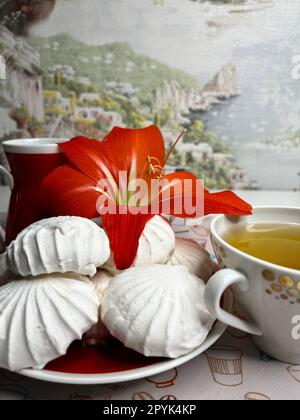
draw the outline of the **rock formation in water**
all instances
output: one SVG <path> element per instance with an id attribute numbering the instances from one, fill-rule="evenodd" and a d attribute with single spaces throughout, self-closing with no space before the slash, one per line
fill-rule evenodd
<path id="1" fill-rule="evenodd" d="M 239 79 L 236 67 L 232 64 L 227 64 L 220 70 L 210 82 L 205 85 L 203 89 L 198 91 L 194 89 L 187 90 L 181 87 L 177 81 L 165 82 L 163 87 L 156 90 L 155 94 L 154 109 L 157 113 L 158 112 L 165 108 L 169 107 L 174 111 L 176 119 L 182 123 L 186 120 L 186 116 L 195 111 L 207 112 L 215 105 L 222 101 L 236 96 L 240 94 L 239 85 Z"/>
<path id="2" fill-rule="evenodd" d="M 218 99 L 227 99 L 236 96 L 240 94 L 239 85 L 239 79 L 236 68 L 233 64 L 228 64 L 223 67 L 209 83 L 205 86 L 203 90 L 203 94 L 214 97 Z"/>

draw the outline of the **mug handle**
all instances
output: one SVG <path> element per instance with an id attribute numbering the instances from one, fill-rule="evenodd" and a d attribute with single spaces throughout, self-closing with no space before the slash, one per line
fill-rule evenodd
<path id="1" fill-rule="evenodd" d="M 0 173 L 4 174 L 8 179 L 10 189 L 12 190 L 14 186 L 14 181 L 13 177 L 9 171 L 1 165 L 0 166 Z"/>
<path id="2" fill-rule="evenodd" d="M 215 318 L 227 325 L 239 330 L 243 331 L 252 335 L 262 336 L 262 330 L 253 322 L 249 322 L 241 319 L 223 310 L 220 303 L 223 295 L 226 289 L 234 285 L 238 285 L 241 291 L 246 292 L 250 289 L 249 281 L 245 275 L 237 271 L 230 269 L 223 269 L 214 274 L 209 281 L 206 286 L 204 297 L 205 303 L 209 310 Z"/>

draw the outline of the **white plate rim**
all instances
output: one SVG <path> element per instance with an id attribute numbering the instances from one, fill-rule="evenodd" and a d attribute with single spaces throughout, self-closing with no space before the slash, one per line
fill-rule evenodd
<path id="1" fill-rule="evenodd" d="M 101 374 L 75 374 L 55 372 L 43 370 L 24 369 L 18 373 L 29 378 L 52 383 L 72 385 L 104 385 L 116 383 L 128 382 L 153 376 L 167 371 L 180 366 L 190 361 L 203 353 L 216 343 L 219 338 L 223 335 L 228 326 L 218 321 L 217 321 L 203 344 L 188 354 L 178 358 L 155 363 L 151 365 L 127 371 Z M 224 296 L 224 310 L 232 313 L 233 307 L 233 297 L 231 292 L 227 290 Z"/>

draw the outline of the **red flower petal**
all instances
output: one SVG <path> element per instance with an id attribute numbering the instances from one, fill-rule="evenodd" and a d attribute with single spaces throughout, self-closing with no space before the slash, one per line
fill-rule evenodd
<path id="1" fill-rule="evenodd" d="M 180 185 L 181 184 L 183 195 L 181 196 L 171 190 L 170 201 L 170 215 L 181 218 L 189 218 L 198 217 L 202 211 L 202 215 L 215 214 L 242 215 L 248 215 L 252 213 L 252 206 L 240 198 L 234 193 L 230 191 L 225 191 L 217 193 L 210 193 L 206 189 L 203 194 L 201 187 L 201 180 L 198 180 L 193 174 L 185 172 L 178 173 L 170 174 L 163 177 L 168 180 L 176 182 Z M 193 214 L 186 208 L 186 203 L 188 203 L 197 210 Z M 176 210 L 176 206 L 183 209 L 179 214 Z M 189 184 L 183 183 L 187 180 L 191 181 Z M 162 207 L 161 208 L 161 212 L 167 214 Z"/>
<path id="2" fill-rule="evenodd" d="M 216 193 L 209 193 L 206 189 L 205 194 L 205 214 L 216 214 L 239 215 L 251 215 L 253 210 L 252 206 L 237 196 L 236 194 L 231 191 L 227 191 Z"/>
<path id="3" fill-rule="evenodd" d="M 153 126 L 138 130 L 126 129 L 115 127 L 103 141 L 109 152 L 109 157 L 117 168 L 120 170 L 130 172 L 133 160 L 137 162 L 137 166 L 136 177 L 140 179 L 147 179 L 149 176 L 149 169 L 148 158 L 151 158 L 153 166 L 158 165 L 163 169 L 165 154 L 165 149 L 164 140 L 160 130 L 156 126 L 152 125 Z M 111 153 L 115 153 L 112 157 Z"/>
<path id="4" fill-rule="evenodd" d="M 190 218 L 199 217 L 204 215 L 204 205 L 203 201 L 204 195 L 204 190 L 202 181 L 198 179 L 193 174 L 186 172 L 179 172 L 170 174 L 164 176 L 164 179 L 170 183 L 169 188 L 165 188 L 166 198 L 168 199 L 164 199 L 162 191 L 160 195 L 161 207 L 161 213 L 183 218 Z M 168 212 L 168 205 L 170 206 L 170 210 Z M 169 192 L 169 200 L 167 197 Z M 167 208 L 163 208 L 165 204 Z"/>
<path id="5" fill-rule="evenodd" d="M 76 137 L 68 142 L 60 144 L 60 146 L 64 153 L 73 165 L 76 167 L 84 174 L 92 180 L 93 180 L 95 185 L 99 182 L 99 180 L 105 177 L 103 169 L 106 165 L 112 165 L 107 162 L 107 157 L 103 146 L 101 142 L 97 140 L 90 139 L 83 137 Z"/>
<path id="6" fill-rule="evenodd" d="M 119 186 L 119 172 L 126 172 L 130 178 L 147 180 L 148 185 L 152 179 L 159 178 L 163 172 L 164 156 L 164 142 L 160 130 L 154 126 L 141 130 L 133 130 L 116 128 L 105 138 L 103 142 L 79 137 L 61 145 L 62 150 L 74 166 L 65 166 L 57 169 L 46 178 L 43 185 L 43 199 L 45 206 L 51 215 L 72 215 L 90 218 L 98 217 L 97 204 L 101 192 L 97 187 L 98 182 L 103 179 L 108 179 L 112 185 Z M 203 190 L 201 183 L 194 175 L 184 172 L 166 175 L 163 179 L 172 183 L 171 194 L 166 199 L 161 191 L 158 198 L 160 202 L 158 210 L 179 217 L 199 217 L 199 207 L 202 207 L 202 214 L 219 213 L 238 215 L 244 215 L 251 214 L 253 208 L 230 191 L 213 194 Z M 150 214 L 121 214 L 119 207 L 116 214 L 102 215 L 103 223 L 109 237 L 117 268 L 124 269 L 131 266 L 136 256 L 139 240 L 146 223 L 154 216 Z M 163 206 L 166 202 L 170 205 L 167 212 Z M 191 208 L 185 209 L 187 199 Z M 198 209 L 193 212 L 190 210 L 197 205 Z M 189 185 L 184 184 L 186 180 L 190 181 Z M 178 213 L 178 205 L 182 206 Z M 176 185 L 180 187 L 177 192 Z"/>
<path id="7" fill-rule="evenodd" d="M 86 175 L 97 183 L 103 178 L 109 179 L 111 176 L 118 185 L 119 175 L 119 171 L 124 171 L 136 178 L 149 180 L 149 157 L 153 166 L 158 166 L 162 167 L 164 163 L 164 141 L 160 131 L 155 125 L 144 129 L 134 130 L 118 128 L 114 128 L 102 142 L 81 137 L 75 138 L 69 142 L 61 144 L 61 148 L 71 162 Z"/>
<path id="8" fill-rule="evenodd" d="M 140 214 L 134 215 L 129 213 L 125 215 L 119 214 L 112 215 L 108 214 L 102 216 L 103 225 L 109 237 L 111 249 L 113 253 L 115 262 L 117 269 L 122 270 L 126 269 L 132 266 L 138 251 L 139 241 L 141 235 L 144 229 L 146 224 L 153 216 L 148 214 L 149 215 Z"/>
<path id="9" fill-rule="evenodd" d="M 42 201 L 50 216 L 58 216 L 69 215 L 90 218 L 94 218 L 99 217 L 96 208 L 97 199 L 99 198 L 100 193 L 96 190 L 94 182 L 83 174 L 70 166 L 63 166 L 53 171 L 44 181 L 42 187 Z"/>

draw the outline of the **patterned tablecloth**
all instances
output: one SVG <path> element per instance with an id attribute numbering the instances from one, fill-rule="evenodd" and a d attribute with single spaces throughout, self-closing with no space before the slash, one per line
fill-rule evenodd
<path id="1" fill-rule="evenodd" d="M 45 383 L 33 380 L 29 380 L 15 374 L 0 369 L 0 400 L 9 399 L 46 399 L 73 400 L 84 399 L 107 400 L 181 400 L 185 399 L 202 400 L 300 400 L 300 366 L 291 366 L 272 360 L 266 355 L 261 353 L 252 343 L 250 338 L 234 330 L 229 329 L 216 345 L 207 352 L 185 365 L 162 374 L 149 378 L 128 383 L 100 386 L 69 386 Z"/>
<path id="2" fill-rule="evenodd" d="M 0 400 L 11 399 L 42 399 L 77 400 L 81 399 L 112 400 L 213 400 L 300 400 L 300 366 L 292 366 L 273 360 L 265 354 L 261 353 L 254 345 L 249 336 L 233 329 L 229 328 L 216 345 L 190 362 L 178 368 L 156 376 L 132 382 L 111 385 L 87 386 L 70 386 L 45 383 L 25 378 L 0 369 Z M 209 219 L 205 225 L 189 228 L 188 236 L 202 243 L 207 242 Z M 185 236 L 186 227 L 178 225 L 175 229 Z M 211 250 L 209 243 L 205 243 L 207 247 Z"/>

